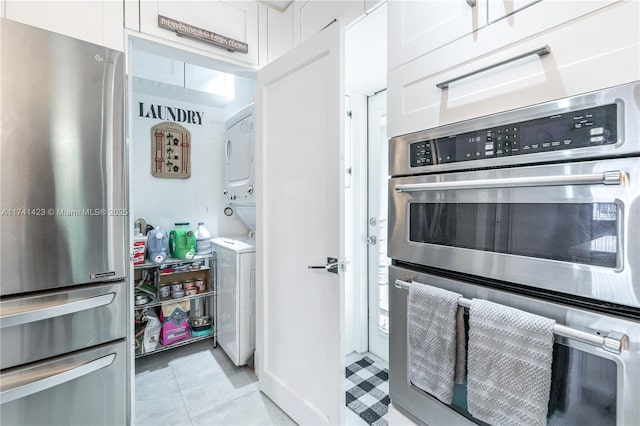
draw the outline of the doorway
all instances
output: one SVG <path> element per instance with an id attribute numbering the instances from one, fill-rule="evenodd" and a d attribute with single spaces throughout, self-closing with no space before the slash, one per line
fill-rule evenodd
<path id="1" fill-rule="evenodd" d="M 368 274 L 368 341 L 369 351 L 388 362 L 389 350 L 388 344 L 389 338 L 388 267 L 391 261 L 387 256 L 387 224 L 388 198 L 387 194 L 388 178 L 388 151 L 387 132 L 386 89 L 367 98 L 367 120 L 368 124 L 367 143 L 367 218 L 368 231 L 366 240 L 368 248 L 367 252 Z"/>
<path id="2" fill-rule="evenodd" d="M 346 222 L 346 249 L 349 262 L 345 278 L 345 355 L 371 353 L 385 362 L 388 358 L 386 275 L 386 183 L 387 177 L 386 142 L 386 73 L 387 69 L 386 44 L 387 6 L 383 4 L 347 28 L 345 38 L 345 81 L 347 113 L 346 126 L 346 151 L 345 155 L 347 172 L 345 192 Z"/>

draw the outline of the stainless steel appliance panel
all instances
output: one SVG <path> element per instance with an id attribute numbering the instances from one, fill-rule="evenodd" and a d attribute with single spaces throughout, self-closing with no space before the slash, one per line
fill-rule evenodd
<path id="1" fill-rule="evenodd" d="M 562 393 L 565 407 L 550 414 L 549 424 L 587 424 L 600 416 L 620 426 L 640 424 L 640 410 L 637 403 L 640 398 L 640 383 L 637 379 L 640 375 L 640 324 L 636 321 L 627 320 L 611 315 L 607 315 L 470 284 L 408 269 L 392 266 L 389 271 L 390 285 L 390 344 L 389 376 L 390 396 L 395 407 L 410 414 L 412 418 L 425 420 L 431 425 L 448 424 L 474 424 L 460 413 L 460 408 L 446 405 L 411 384 L 409 380 L 407 350 L 407 307 L 408 291 L 391 285 L 398 279 L 409 282 L 415 281 L 462 294 L 467 299 L 478 298 L 509 306 L 549 318 L 555 319 L 557 323 L 585 332 L 596 337 L 606 336 L 611 330 L 626 334 L 629 338 L 620 354 L 611 353 L 602 348 L 557 335 L 554 341 L 562 348 L 567 348 L 577 354 L 572 362 L 566 364 L 562 373 L 565 379 L 577 386 L 565 385 Z M 614 406 L 600 413 L 593 412 L 594 417 L 585 417 L 599 405 L 606 405 L 613 401 Z M 608 369 L 599 369 L 600 365 L 607 365 Z M 454 392 L 454 405 L 457 398 Z"/>
<path id="2" fill-rule="evenodd" d="M 629 84 L 607 88 L 599 91 L 535 105 L 426 130 L 390 139 L 389 154 L 389 172 L 391 176 L 433 173 L 474 168 L 504 167 L 520 164 L 529 164 L 620 156 L 640 153 L 640 81 Z M 540 147 L 540 151 L 524 155 L 522 150 L 519 155 L 505 154 L 498 158 L 494 149 L 492 156 L 486 156 L 482 147 L 478 157 L 474 156 L 468 161 L 446 162 L 439 164 L 426 164 L 422 166 L 411 166 L 410 145 L 415 142 L 430 141 L 440 138 L 463 134 L 544 117 L 551 117 L 609 104 L 616 105 L 617 122 L 615 126 L 616 141 L 612 144 L 596 144 L 592 146 L 573 148 L 569 145 L 560 150 L 556 147 L 550 146 L 547 150 Z M 590 120 L 585 117 L 584 121 Z"/>
<path id="3" fill-rule="evenodd" d="M 3 298 L 0 302 L 0 369 L 4 369 L 104 343 L 122 338 L 126 335 L 127 299 L 128 290 L 125 281 L 107 284 L 76 287 L 68 291 L 54 291 L 29 297 L 21 296 Z"/>
<path id="4" fill-rule="evenodd" d="M 634 157 L 608 160 L 535 166 L 392 178 L 389 187 L 389 216 L 390 220 L 388 250 L 389 257 L 407 262 L 509 282 L 515 286 L 524 285 L 640 308 L 640 240 L 629 237 L 630 231 L 640 229 L 640 161 Z M 422 235 L 416 236 L 412 226 L 425 228 Z M 538 212 L 553 209 L 549 220 Z M 595 223 L 607 227 L 608 231 L 596 231 Z M 495 212 L 501 208 L 507 210 L 501 214 Z M 431 209 L 419 210 L 422 205 Z M 449 215 L 447 208 L 456 213 Z"/>
<path id="5" fill-rule="evenodd" d="M 1 252 L 1 296 L 99 281 L 120 279 L 126 275 L 125 267 L 126 201 L 124 187 L 124 70 L 124 55 L 119 52 L 3 19 L 0 23 L 0 59 L 1 147 L 2 171 L 0 209 Z"/>
<path id="6" fill-rule="evenodd" d="M 0 423 L 4 425 L 123 425 L 127 423 L 126 362 L 127 345 L 123 339 L 111 344 L 100 346 L 33 364 L 3 371 L 0 377 Z"/>

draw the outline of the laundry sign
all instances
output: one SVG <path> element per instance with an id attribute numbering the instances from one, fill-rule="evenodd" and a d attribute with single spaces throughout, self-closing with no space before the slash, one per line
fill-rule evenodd
<path id="1" fill-rule="evenodd" d="M 190 162 L 191 135 L 189 131 L 178 123 L 172 122 L 164 122 L 151 127 L 151 172 L 154 177 L 163 178 L 189 178 L 191 173 Z"/>
<path id="2" fill-rule="evenodd" d="M 204 112 L 196 111 L 175 107 L 166 106 L 157 104 L 151 104 L 147 105 L 143 102 L 138 102 L 139 116 L 141 117 L 161 120 L 193 124 L 202 125 L 204 114 Z"/>
<path id="3" fill-rule="evenodd" d="M 206 42 L 233 52 L 235 51 L 246 54 L 248 53 L 248 44 L 244 42 L 223 36 L 195 26 L 160 15 L 158 15 L 158 27 L 161 28 L 175 31 L 178 36 L 187 37 Z"/>

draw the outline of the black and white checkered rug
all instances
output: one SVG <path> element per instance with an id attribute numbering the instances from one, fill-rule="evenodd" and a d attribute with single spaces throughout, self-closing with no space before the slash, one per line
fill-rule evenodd
<path id="1" fill-rule="evenodd" d="M 365 356 L 360 360 L 346 367 L 346 379 L 347 383 L 346 390 L 346 405 L 370 425 L 375 426 L 387 426 L 388 424 L 386 417 L 390 400 L 388 393 L 388 369 L 377 366 L 371 358 Z"/>

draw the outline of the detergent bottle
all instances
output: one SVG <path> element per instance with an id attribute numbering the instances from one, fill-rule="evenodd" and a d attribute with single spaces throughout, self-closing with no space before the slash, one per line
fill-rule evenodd
<path id="1" fill-rule="evenodd" d="M 169 240 L 169 248 L 171 256 L 175 258 L 187 260 L 192 260 L 195 254 L 196 237 L 194 232 L 189 227 L 189 222 L 175 223 L 176 228 L 170 231 Z"/>
<path id="2" fill-rule="evenodd" d="M 147 259 L 152 262 L 158 264 L 162 264 L 167 258 L 169 254 L 169 247 L 168 238 L 166 232 L 158 227 L 147 232 Z"/>
<path id="3" fill-rule="evenodd" d="M 200 255 L 206 254 L 210 254 L 212 252 L 211 239 L 211 235 L 203 222 L 198 222 L 198 226 L 196 230 L 196 253 Z"/>

